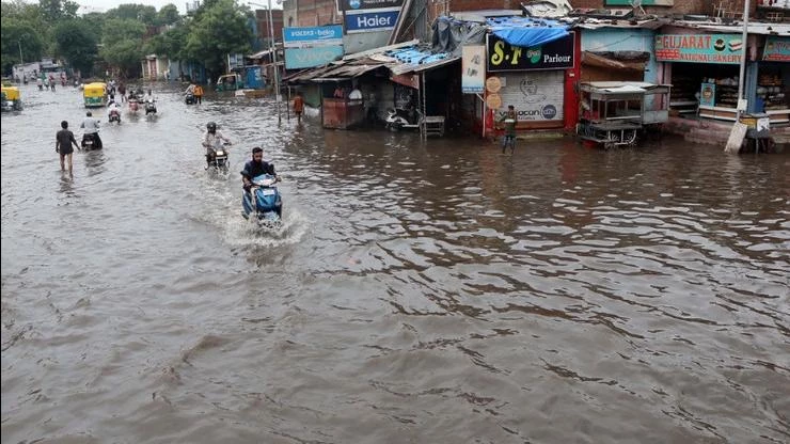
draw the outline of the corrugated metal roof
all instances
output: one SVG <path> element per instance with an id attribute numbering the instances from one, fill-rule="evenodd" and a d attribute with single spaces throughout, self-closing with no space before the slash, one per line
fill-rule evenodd
<path id="1" fill-rule="evenodd" d="M 681 21 L 676 21 L 670 24 L 675 26 L 698 29 L 709 31 L 732 33 L 741 33 L 743 29 L 742 24 L 728 25 L 724 25 L 719 23 L 711 22 Z M 790 36 L 790 24 L 780 23 L 748 23 L 748 33 L 751 34 L 788 36 Z"/>

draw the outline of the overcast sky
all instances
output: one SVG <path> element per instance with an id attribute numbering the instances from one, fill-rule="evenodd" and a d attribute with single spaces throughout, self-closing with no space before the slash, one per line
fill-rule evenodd
<path id="1" fill-rule="evenodd" d="M 171 3 L 178 7 L 180 13 L 185 15 L 187 0 L 99 0 L 74 0 L 83 7 L 79 12 L 103 12 L 116 7 L 120 4 L 128 3 L 149 5 L 154 7 L 158 10 L 165 5 Z M 273 9 L 281 9 L 282 6 L 277 5 L 275 0 L 272 0 Z M 253 3 L 262 4 L 267 4 L 267 0 L 258 0 Z M 244 4 L 249 4 L 244 0 L 240 0 L 239 3 Z M 252 9 L 262 9 L 257 6 L 253 6 Z"/>

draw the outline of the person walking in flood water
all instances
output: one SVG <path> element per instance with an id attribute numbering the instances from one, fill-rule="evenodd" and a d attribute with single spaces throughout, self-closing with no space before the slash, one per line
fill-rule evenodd
<path id="1" fill-rule="evenodd" d="M 68 122 L 64 120 L 61 123 L 61 130 L 56 133 L 56 152 L 58 152 L 60 156 L 60 161 L 61 171 L 65 173 L 65 160 L 68 159 L 68 174 L 73 176 L 73 160 L 72 162 L 73 150 L 72 145 L 81 151 L 80 147 L 77 143 L 72 131 L 68 130 Z"/>
<path id="2" fill-rule="evenodd" d="M 512 155 L 515 149 L 517 115 L 513 105 L 509 105 L 506 113 L 500 118 L 499 122 L 504 124 L 505 133 L 502 142 L 502 153 L 504 154 L 508 145 L 510 146 Z"/>
<path id="3" fill-rule="evenodd" d="M 302 97 L 301 92 L 297 92 L 293 102 L 293 109 L 296 116 L 297 116 L 298 124 L 301 124 L 301 118 L 304 108 L 304 101 Z"/>

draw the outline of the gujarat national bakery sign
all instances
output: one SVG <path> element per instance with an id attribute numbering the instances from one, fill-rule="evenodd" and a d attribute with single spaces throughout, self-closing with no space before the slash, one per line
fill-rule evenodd
<path id="1" fill-rule="evenodd" d="M 655 52 L 657 60 L 663 62 L 681 62 L 723 64 L 740 64 L 744 45 L 741 34 L 660 34 L 655 37 Z"/>

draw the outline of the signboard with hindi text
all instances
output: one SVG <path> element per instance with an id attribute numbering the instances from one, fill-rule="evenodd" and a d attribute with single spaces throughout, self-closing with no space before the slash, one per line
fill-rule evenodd
<path id="1" fill-rule="evenodd" d="M 658 34 L 655 38 L 655 53 L 657 61 L 664 62 L 678 62 L 724 64 L 740 64 L 744 47 L 744 43 L 740 34 Z"/>

